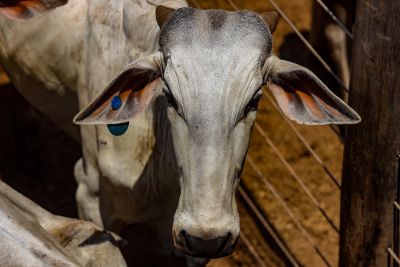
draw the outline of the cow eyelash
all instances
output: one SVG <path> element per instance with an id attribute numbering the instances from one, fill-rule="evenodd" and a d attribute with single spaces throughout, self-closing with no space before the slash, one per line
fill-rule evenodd
<path id="1" fill-rule="evenodd" d="M 263 94 L 262 90 L 260 90 L 255 94 L 247 105 L 245 110 L 245 114 L 246 116 L 249 112 L 256 111 L 258 110 L 258 106 L 260 101 L 262 98 Z"/>

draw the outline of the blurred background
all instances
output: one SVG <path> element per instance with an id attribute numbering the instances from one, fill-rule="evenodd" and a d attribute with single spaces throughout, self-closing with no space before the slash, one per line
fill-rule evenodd
<path id="1" fill-rule="evenodd" d="M 289 123 L 283 118 L 267 92 L 261 104 L 253 134 L 252 142 L 242 181 L 243 186 L 238 197 L 241 216 L 242 237 L 236 252 L 229 257 L 211 261 L 210 266 L 336 266 L 338 262 L 340 183 L 343 147 L 336 131 L 327 126 L 306 127 Z M 6 75 L 0 70 L 0 174 L 8 184 L 53 213 L 71 217 L 77 217 L 74 197 L 76 184 L 73 175 L 73 167 L 81 154 L 79 145 L 51 123 L 27 103 L 9 83 Z M 290 60 L 310 68 L 327 84 L 340 95 L 341 85 L 321 64 L 293 30 L 293 26 L 314 46 L 320 55 L 329 66 L 333 65 L 324 39 L 312 25 L 321 24 L 321 6 L 312 0 L 276 0 L 276 3 L 293 24 L 292 28 L 282 17 L 274 36 L 274 53 L 283 59 Z M 189 2 L 190 5 L 203 8 L 244 9 L 262 12 L 274 9 L 269 0 L 198 0 Z M 326 12 L 322 17 L 331 19 Z"/>

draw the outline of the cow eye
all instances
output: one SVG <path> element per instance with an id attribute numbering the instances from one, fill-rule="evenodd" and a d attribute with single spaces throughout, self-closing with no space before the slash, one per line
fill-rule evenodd
<path id="1" fill-rule="evenodd" d="M 253 112 L 258 110 L 258 106 L 263 94 L 262 91 L 262 89 L 255 94 L 248 104 L 245 110 L 245 114 L 246 116 L 249 112 Z"/>

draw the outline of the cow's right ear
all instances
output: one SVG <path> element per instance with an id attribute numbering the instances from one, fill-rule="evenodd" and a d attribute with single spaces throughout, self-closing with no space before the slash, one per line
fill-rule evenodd
<path id="1" fill-rule="evenodd" d="M 265 81 L 271 91 L 283 113 L 290 119 L 302 124 L 311 125 L 338 124 L 353 124 L 361 122 L 360 116 L 350 107 L 328 89 L 328 88 L 316 75 L 309 70 L 292 62 L 281 60 L 274 56 L 270 56 L 265 62 L 263 70 L 265 77 Z"/>
<path id="2" fill-rule="evenodd" d="M 3 14 L 12 19 L 23 20 L 31 19 L 53 9 L 66 4 L 69 0 L 0 0 L 0 13 Z"/>
<path id="3" fill-rule="evenodd" d="M 163 55 L 160 51 L 141 59 L 130 65 L 119 75 L 115 79 L 108 87 L 74 118 L 74 123 L 83 125 L 94 124 L 113 125 L 126 123 L 136 115 L 145 110 L 148 105 L 151 101 L 161 81 L 163 65 Z"/>

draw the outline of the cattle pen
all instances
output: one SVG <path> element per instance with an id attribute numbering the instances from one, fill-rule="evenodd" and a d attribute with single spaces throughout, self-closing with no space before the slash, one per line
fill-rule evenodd
<path id="1" fill-rule="evenodd" d="M 321 126 L 309 127 L 296 124 L 285 117 L 266 86 L 257 121 L 253 130 L 253 138 L 246 161 L 241 184 L 237 194 L 242 227 L 237 251 L 229 257 L 211 261 L 208 266 L 216 267 L 221 266 L 303 266 L 307 267 L 332 266 L 353 266 L 390 267 L 400 266 L 400 89 L 400 78 L 396 71 L 400 66 L 400 31 L 396 28 L 400 23 L 400 1 L 364 0 L 352 1 L 357 8 L 354 28 L 343 22 L 323 0 L 297 0 L 293 1 L 273 0 L 246 1 L 242 0 L 187 0 L 190 5 L 199 8 L 222 8 L 232 10 L 253 10 L 259 12 L 274 9 L 280 14 L 281 20 L 276 38 L 277 48 L 273 51 L 281 57 L 308 66 L 339 95 L 344 96 L 362 117 L 362 124 L 346 127 Z M 310 40 L 311 8 L 320 8 L 328 19 L 342 29 L 352 50 L 350 86 L 341 80 L 327 55 L 322 54 Z M 59 209 L 37 195 L 38 203 L 55 212 Z M 9 181 L 5 180 L 32 198 L 28 189 L 21 186 L 22 182 Z M 77 147 L 71 155 L 71 164 L 76 161 L 79 153 Z M 69 216 L 76 216 L 71 210 L 75 209 L 74 203 L 66 212 Z M 0 173 L 10 177 L 0 162 Z M 14 126 L 17 131 L 31 128 L 31 122 L 24 128 Z M 74 183 L 66 187 L 73 195 Z M 0 146 L 11 140 L 5 137 Z M 308 18 L 302 18 L 306 9 Z M 77 146 L 71 142 L 70 147 Z M 54 199 L 58 193 L 53 192 Z M 21 148 L 17 146 L 9 149 Z"/>

